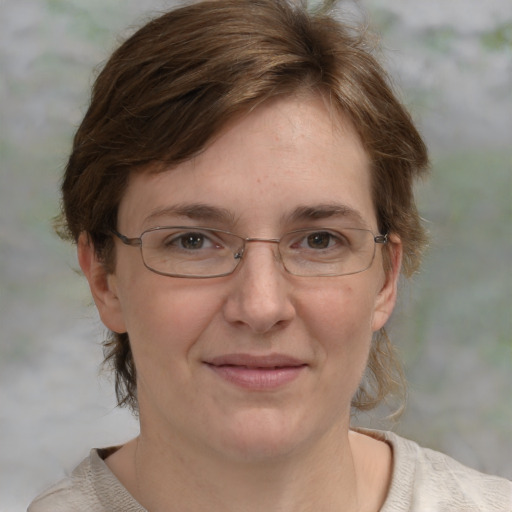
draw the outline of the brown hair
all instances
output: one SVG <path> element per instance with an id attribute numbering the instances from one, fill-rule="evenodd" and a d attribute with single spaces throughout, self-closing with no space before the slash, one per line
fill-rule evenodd
<path id="1" fill-rule="evenodd" d="M 426 149 L 407 112 L 394 95 L 384 72 L 374 57 L 363 32 L 320 12 L 310 12 L 285 0 L 214 0 L 181 7 L 150 21 L 119 47 L 107 62 L 94 84 L 90 106 L 75 136 L 62 187 L 62 233 L 76 241 L 81 233 L 87 233 L 98 255 L 104 261 L 108 271 L 113 271 L 114 255 L 110 230 L 116 227 L 117 211 L 130 173 L 160 164 L 167 169 L 189 159 L 202 150 L 228 121 L 269 99 L 306 90 L 326 97 L 335 112 L 351 120 L 372 162 L 373 196 L 381 233 L 395 233 L 400 237 L 404 248 L 403 273 L 408 276 L 417 270 L 426 240 L 416 208 L 412 189 L 414 179 L 426 172 L 428 164 Z M 379 333 L 373 339 L 366 376 L 352 404 L 357 408 L 368 409 L 379 403 L 401 378 L 386 335 Z M 137 410 L 136 371 L 127 333 L 112 333 L 105 345 L 105 356 L 115 369 L 118 403 Z"/>

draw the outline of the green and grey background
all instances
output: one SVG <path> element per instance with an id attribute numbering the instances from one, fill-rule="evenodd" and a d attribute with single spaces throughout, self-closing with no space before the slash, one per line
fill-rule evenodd
<path id="1" fill-rule="evenodd" d="M 433 238 L 422 272 L 409 283 L 402 283 L 400 303 L 392 321 L 391 334 L 405 362 L 410 394 L 407 410 L 394 430 L 479 469 L 512 478 L 512 185 L 512 3 L 508 0 L 366 0 L 358 3 L 382 37 L 383 60 L 429 144 L 433 163 L 431 180 L 419 188 L 420 209 Z M 95 314 L 84 279 L 78 275 L 74 251 L 52 233 L 51 220 L 58 210 L 58 186 L 73 132 L 85 112 L 89 90 L 95 71 L 118 43 L 151 16 L 174 4 L 167 0 L 0 0 L 0 440 L 0 511 L 23 511 L 32 496 L 65 474 L 94 446 L 123 442 L 136 433 L 136 424 L 127 412 L 116 409 L 111 383 L 106 375 L 98 377 L 103 329 Z M 370 426 L 383 426 L 376 415 L 358 419 Z"/>

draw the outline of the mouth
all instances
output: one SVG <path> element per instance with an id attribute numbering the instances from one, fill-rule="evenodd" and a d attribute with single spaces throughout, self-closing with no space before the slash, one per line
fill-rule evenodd
<path id="1" fill-rule="evenodd" d="M 214 373 L 225 381 L 247 390 L 260 391 L 267 391 L 283 387 L 296 379 L 309 367 L 305 362 L 290 356 L 279 354 L 273 354 L 262 356 L 257 356 L 246 354 L 227 354 L 204 362 Z"/>

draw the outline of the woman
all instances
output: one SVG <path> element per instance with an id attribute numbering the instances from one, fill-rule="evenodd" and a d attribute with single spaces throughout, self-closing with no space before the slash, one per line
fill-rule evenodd
<path id="1" fill-rule="evenodd" d="M 29 510 L 210 511 L 354 511 L 509 510 L 512 506 L 512 484 L 504 479 L 483 475 L 391 433 L 350 429 L 351 408 L 370 409 L 396 388 L 401 376 L 383 329 L 395 305 L 399 274 L 410 275 L 417 269 L 425 240 L 412 193 L 413 181 L 427 172 L 428 161 L 425 146 L 403 107 L 394 96 L 362 35 L 325 14 L 312 14 L 280 0 L 223 0 L 193 4 L 170 12 L 144 26 L 114 53 L 95 83 L 89 109 L 76 135 L 63 184 L 63 230 L 77 243 L 79 260 L 102 320 L 112 333 L 105 350 L 114 367 L 119 404 L 129 406 L 140 418 L 140 436 L 123 446 L 94 451 L 69 477 L 35 500 Z"/>

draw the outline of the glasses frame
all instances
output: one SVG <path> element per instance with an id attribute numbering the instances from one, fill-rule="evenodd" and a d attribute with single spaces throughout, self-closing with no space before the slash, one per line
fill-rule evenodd
<path id="1" fill-rule="evenodd" d="M 282 266 L 287 273 L 300 277 L 337 277 L 356 274 L 368 270 L 372 265 L 375 258 L 377 244 L 385 245 L 389 242 L 388 234 L 374 234 L 371 230 L 364 228 L 346 228 L 348 229 L 368 232 L 373 236 L 374 248 L 372 258 L 368 266 L 358 271 L 340 274 L 326 274 L 304 275 L 293 273 L 286 267 L 279 249 L 279 244 L 284 237 L 296 233 L 311 231 L 313 228 L 306 228 L 294 230 L 286 233 L 280 238 L 270 238 L 244 237 L 226 230 L 197 226 L 158 226 L 144 230 L 139 237 L 130 238 L 122 234 L 115 229 L 111 229 L 111 233 L 119 239 L 123 244 L 133 247 L 139 247 L 142 260 L 144 265 L 149 271 L 163 276 L 180 278 L 205 279 L 228 276 L 234 273 L 238 267 L 245 251 L 246 243 L 251 242 L 258 242 L 278 244 L 277 249 Z M 147 233 L 167 229 L 199 230 L 227 234 L 240 239 L 243 243 L 241 250 L 232 255 L 237 262 L 231 271 L 219 274 L 207 275 L 188 275 L 168 273 L 157 270 L 149 266 L 145 260 L 143 250 L 143 236 Z M 337 231 L 327 228 L 319 227 L 317 231 Z"/>

